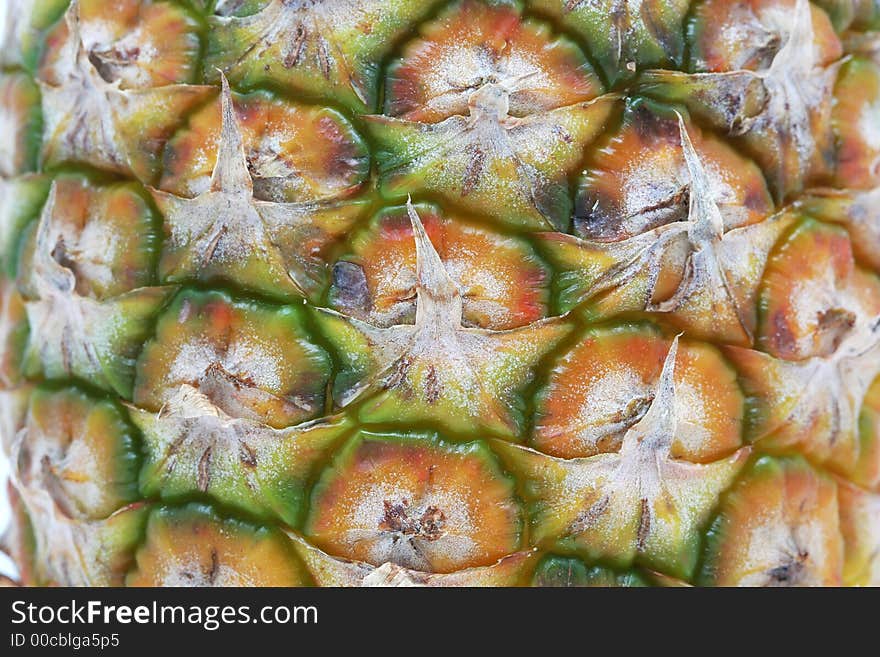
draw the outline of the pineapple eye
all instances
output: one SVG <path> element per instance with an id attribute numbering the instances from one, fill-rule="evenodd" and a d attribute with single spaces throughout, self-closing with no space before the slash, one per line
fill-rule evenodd
<path id="1" fill-rule="evenodd" d="M 432 10 L 435 1 L 413 2 L 398 0 L 345 0 L 341 2 L 291 1 L 275 0 L 263 3 L 231 1 L 218 4 L 214 12 L 220 15 L 209 17 L 205 69 L 211 75 L 219 69 L 235 84 L 245 87 L 267 86 L 287 88 L 297 95 L 332 100 L 361 113 L 372 110 L 376 102 L 382 60 L 409 28 Z M 261 36 L 254 42 L 254 34 Z"/>
<path id="2" fill-rule="evenodd" d="M 856 264 L 849 235 L 843 227 L 797 216 L 797 221 L 768 262 L 759 296 L 761 311 L 756 344 L 765 352 L 731 349 L 729 354 L 754 400 L 756 422 L 751 426 L 750 439 L 767 451 L 780 452 L 795 446 L 816 461 L 863 482 L 875 478 L 876 433 L 869 419 L 873 415 L 870 392 L 878 373 L 871 363 L 877 352 L 876 318 L 880 315 L 880 279 Z M 826 201 L 813 201 L 812 207 L 827 212 Z M 794 271 L 804 283 L 792 286 Z"/>
<path id="3" fill-rule="evenodd" d="M 648 71 L 642 82 L 650 96 L 687 105 L 690 112 L 734 140 L 734 144 L 750 154 L 761 167 L 777 202 L 788 200 L 810 186 L 821 184 L 832 173 L 829 159 L 824 155 L 834 149 L 831 125 L 835 82 L 843 62 L 843 47 L 827 14 L 807 0 L 763 0 L 745 5 L 727 0 L 709 0 L 696 8 L 690 34 L 692 43 L 690 68 L 697 76 L 668 71 Z M 770 58 L 768 48 L 774 40 L 767 35 L 781 34 L 782 43 Z"/>
<path id="4" fill-rule="evenodd" d="M 594 560 L 605 560 L 623 569 L 634 563 L 685 579 L 691 578 L 698 563 L 699 545 L 692 535 L 692 530 L 707 523 L 722 492 L 731 485 L 749 458 L 750 448 L 746 447 L 712 458 L 710 462 L 694 463 L 690 452 L 678 459 L 674 446 L 687 432 L 687 406 L 679 403 L 689 396 L 675 378 L 682 368 L 678 362 L 680 343 L 677 335 L 665 354 L 650 406 L 641 418 L 626 430 L 618 449 L 596 454 L 587 457 L 559 458 L 512 443 L 496 441 L 492 444 L 510 469 L 525 479 L 530 513 L 530 536 L 540 543 L 587 555 Z"/>
<path id="5" fill-rule="evenodd" d="M 78 0 L 71 3 L 49 35 L 37 72 L 44 104 L 44 125 L 49 125 L 41 149 L 41 167 L 54 167 L 72 162 L 85 163 L 102 170 L 148 182 L 154 179 L 160 164 L 162 146 L 177 126 L 178 119 L 207 97 L 212 88 L 206 86 L 183 84 L 193 77 L 196 65 L 194 54 L 200 50 L 196 21 L 188 12 L 171 3 L 159 2 L 145 5 L 137 0 L 122 0 L 114 4 L 114 11 L 109 19 L 105 16 L 107 5 L 99 0 Z M 101 57 L 104 47 L 95 43 L 102 39 L 135 41 L 131 43 L 118 43 L 118 53 L 138 54 L 133 60 L 112 55 Z M 151 39 L 150 28 L 164 30 L 166 38 L 157 44 L 135 43 L 140 39 Z M 141 124 L 132 125 L 135 116 Z"/>
<path id="6" fill-rule="evenodd" d="M 354 222 L 366 201 L 352 198 L 367 174 L 368 161 L 364 145 L 340 114 L 326 109 L 295 107 L 260 94 L 238 105 L 224 76 L 219 105 L 210 106 L 195 116 L 189 128 L 169 143 L 173 174 L 162 183 L 176 192 L 153 189 L 153 197 L 163 214 L 169 239 L 158 268 L 164 282 L 223 281 L 275 298 L 288 300 L 319 297 L 327 273 L 321 256 Z M 290 157 L 264 159 L 262 153 L 290 153 Z M 205 136 L 213 133 L 212 145 L 205 151 Z M 308 148 L 312 142 L 320 144 L 319 148 Z"/>
<path id="7" fill-rule="evenodd" d="M 583 53 L 570 39 L 555 35 L 548 24 L 522 16 L 517 8 L 468 0 L 452 6 L 424 27 L 420 36 L 408 42 L 386 76 L 385 115 L 367 118 L 369 134 L 381 144 L 378 159 L 382 191 L 390 198 L 421 190 L 441 194 L 452 202 L 512 226 L 538 229 L 565 228 L 569 220 L 568 176 L 578 164 L 583 147 L 593 139 L 614 110 L 615 96 L 599 96 L 604 88 Z"/>
<path id="8" fill-rule="evenodd" d="M 157 244 L 153 213 L 138 186 L 132 183 L 101 185 L 93 183 L 85 176 L 57 175 L 38 219 L 28 226 L 21 245 L 18 284 L 31 326 L 40 328 L 31 332 L 23 366 L 31 375 L 41 372 L 49 378 L 75 376 L 103 388 L 129 397 L 132 371 L 130 357 L 142 344 L 145 318 L 158 308 L 168 291 L 154 288 L 153 258 Z"/>
<path id="9" fill-rule="evenodd" d="M 176 297 L 158 320 L 155 338 L 146 344 L 138 363 L 131 417 L 143 434 L 145 460 L 141 478 L 145 495 L 174 496 L 204 494 L 259 517 L 280 519 L 294 526 L 304 512 L 307 493 L 306 484 L 314 469 L 349 426 L 345 418 L 309 421 L 324 415 L 330 362 L 326 352 L 312 342 L 304 328 L 300 308 L 236 300 L 220 292 L 184 291 Z"/>
<path id="10" fill-rule="evenodd" d="M 6 392 L 3 402 L 4 412 L 17 418 L 18 434 L 14 442 L 6 447 L 13 456 L 19 488 L 15 499 L 21 513 L 29 514 L 30 533 L 28 541 L 43 557 L 26 566 L 34 580 L 47 584 L 64 582 L 81 585 L 117 586 L 123 583 L 131 552 L 142 532 L 145 510 L 138 489 L 138 460 L 135 435 L 122 407 L 105 396 L 98 396 L 75 387 L 30 386 L 13 396 Z"/>
<path id="11" fill-rule="evenodd" d="M 391 323 L 387 326 L 375 325 L 330 309 L 319 309 L 314 314 L 323 332 L 334 345 L 342 363 L 341 374 L 335 379 L 333 393 L 336 404 L 341 408 L 357 406 L 359 417 L 366 422 L 383 422 L 406 418 L 410 421 L 435 421 L 454 431 L 471 431 L 478 428 L 512 436 L 522 422 L 520 391 L 530 382 L 532 365 L 568 331 L 567 323 L 558 318 L 547 319 L 509 330 L 473 329 L 465 327 L 461 291 L 434 245 L 414 205 L 407 203 L 406 212 L 414 239 L 417 293 L 414 323 Z M 502 377 L 497 371 L 502 361 L 508 370 Z"/>

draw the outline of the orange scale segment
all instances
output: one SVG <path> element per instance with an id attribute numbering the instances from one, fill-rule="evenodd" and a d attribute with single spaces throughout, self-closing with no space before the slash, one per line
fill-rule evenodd
<path id="1" fill-rule="evenodd" d="M 127 577 L 126 585 L 139 587 L 170 586 L 180 587 L 207 586 L 249 587 L 260 586 L 302 586 L 311 584 L 308 573 L 295 554 L 289 540 L 279 531 L 221 517 L 207 506 L 191 505 L 183 508 L 161 508 L 153 511 L 147 524 L 145 541 L 136 553 L 134 567 Z"/>
<path id="2" fill-rule="evenodd" d="M 338 456 L 320 478 L 313 492 L 311 509 L 304 532 L 317 546 L 334 555 L 378 565 L 388 562 L 422 572 L 450 572 L 470 567 L 490 565 L 519 547 L 522 525 L 521 512 L 514 496 L 513 481 L 502 472 L 494 457 L 485 445 L 479 442 L 453 446 L 432 435 L 380 435 L 361 432 Z"/>
<path id="3" fill-rule="evenodd" d="M 279 202 L 301 202 L 347 198 L 358 191 L 369 173 L 369 155 L 365 145 L 347 119 L 334 110 L 288 102 L 263 91 L 245 95 L 233 94 L 234 107 L 257 199 Z M 160 188 L 180 196 L 193 197 L 208 190 L 216 161 L 221 127 L 220 103 L 210 103 L 191 116 L 187 127 L 179 131 L 166 145 L 165 166 Z"/>
<path id="4" fill-rule="evenodd" d="M 830 356 L 859 324 L 880 314 L 880 284 L 875 277 L 855 267 L 851 242 L 845 229 L 806 219 L 796 226 L 768 261 L 759 297 L 760 308 L 757 341 L 758 346 L 777 358 L 796 360 L 817 356 Z"/>
<path id="5" fill-rule="evenodd" d="M 458 286 L 463 302 L 463 321 L 465 325 L 498 330 L 511 329 L 534 322 L 547 315 L 549 271 L 528 243 L 523 239 L 498 234 L 486 229 L 466 223 L 453 216 L 444 214 L 435 205 L 415 205 L 427 233 L 452 279 Z M 416 255 L 412 229 L 405 207 L 395 207 L 380 211 L 365 230 L 352 239 L 352 252 L 336 263 L 330 297 L 332 306 L 353 316 L 380 326 L 414 322 L 416 306 Z"/>
<path id="6" fill-rule="evenodd" d="M 872 382 L 863 400 L 858 427 L 858 443 L 857 458 L 853 468 L 841 470 L 845 475 L 856 483 L 875 491 L 880 492 L 880 376 Z"/>
<path id="7" fill-rule="evenodd" d="M 197 70 L 200 45 L 198 20 L 187 10 L 173 3 L 164 1 L 114 0 L 110 9 L 105 0 L 79 0 L 79 17 L 82 40 L 90 61 L 107 82 L 119 82 L 122 89 L 138 89 L 193 82 Z M 62 21 L 49 37 L 43 60 L 43 70 L 46 70 L 65 56 L 62 45 L 67 33 L 67 27 Z"/>
<path id="8" fill-rule="evenodd" d="M 832 586 L 841 584 L 843 561 L 843 546 L 839 525 L 837 487 L 832 479 L 816 471 L 800 458 L 778 459 L 762 457 L 725 498 L 709 536 L 707 555 L 702 580 L 705 584 L 721 586 Z"/>
<path id="9" fill-rule="evenodd" d="M 190 388 L 194 388 L 207 397 L 214 406 L 228 416 L 255 420 L 275 428 L 284 428 L 323 414 L 325 387 L 329 374 L 329 361 L 325 352 L 310 341 L 301 325 L 298 313 L 292 308 L 235 300 L 225 293 L 185 291 L 174 300 L 159 320 L 155 336 L 145 347 L 138 362 L 134 401 L 139 406 L 155 411 Z"/>
<path id="10" fill-rule="evenodd" d="M 40 226 L 32 223 L 23 245 L 19 267 L 22 291 L 26 298 L 37 296 L 37 289 L 40 285 L 37 261 L 46 250 L 62 266 L 74 273 L 76 293 L 82 296 L 104 300 L 153 283 L 154 254 L 157 246 L 154 212 L 144 198 L 140 187 L 132 183 L 97 185 L 84 176 L 61 174 L 54 180 L 55 198 L 50 216 L 41 219 Z"/>
<path id="11" fill-rule="evenodd" d="M 835 102 L 832 110 L 833 124 L 837 137 L 837 162 L 835 180 L 836 186 L 851 189 L 872 189 L 880 185 L 880 67 L 868 59 L 856 58 L 847 62 L 841 70 L 835 89 Z"/>
<path id="12" fill-rule="evenodd" d="M 843 579 L 845 586 L 880 586 L 880 495 L 870 493 L 845 481 L 838 481 L 841 532 L 844 544 L 844 556 Z"/>
<path id="13" fill-rule="evenodd" d="M 623 127 L 596 154 L 589 163 L 578 189 L 574 223 L 577 234 L 586 239 L 605 242 L 619 241 L 670 223 L 688 220 L 691 182 L 684 155 L 678 118 L 671 109 L 641 98 L 631 103 L 625 113 Z M 773 212 L 774 204 L 762 173 L 756 164 L 739 154 L 727 144 L 689 123 L 688 134 L 709 178 L 713 199 L 721 212 L 726 230 L 757 223 Z"/>
<path id="14" fill-rule="evenodd" d="M 27 488 L 46 490 L 67 518 L 96 520 L 106 518 L 123 506 L 138 499 L 137 477 L 138 459 L 134 446 L 135 433 L 120 407 L 108 400 L 96 399 L 74 387 L 58 390 L 38 389 L 32 395 L 17 454 L 18 480 Z"/>
<path id="15" fill-rule="evenodd" d="M 465 0 L 425 26 L 419 38 L 407 45 L 402 56 L 392 67 L 387 83 L 386 114 L 412 121 L 435 124 L 453 115 L 467 115 L 470 96 L 483 84 L 499 83 L 509 88 L 510 115 L 523 116 L 589 100 L 601 93 L 601 84 L 593 73 L 586 59 L 574 43 L 552 34 L 550 28 L 541 22 L 523 19 L 513 6 L 491 6 L 471 0 Z"/>
<path id="16" fill-rule="evenodd" d="M 769 68 L 775 54 L 784 44 L 789 31 L 797 0 L 707 0 L 696 8 L 692 26 L 693 42 L 692 62 L 697 71 L 722 72 L 740 70 L 760 71 Z M 814 46 L 823 65 L 829 64 L 842 56 L 842 47 L 827 14 L 817 7 L 811 6 L 813 37 Z"/>
<path id="17" fill-rule="evenodd" d="M 597 329 L 592 331 L 554 367 L 548 385 L 543 389 L 538 401 L 536 427 L 531 443 L 537 450 L 561 458 L 581 458 L 619 450 L 624 434 L 643 417 L 650 405 L 669 346 L 669 341 L 655 333 L 646 333 L 643 327 L 624 326 L 611 329 Z M 676 360 L 675 379 L 675 411 L 678 415 L 677 428 L 671 447 L 671 456 L 695 463 L 708 463 L 728 455 L 740 446 L 744 398 L 737 384 L 735 372 L 715 349 L 702 343 L 685 341 L 681 343 Z"/>

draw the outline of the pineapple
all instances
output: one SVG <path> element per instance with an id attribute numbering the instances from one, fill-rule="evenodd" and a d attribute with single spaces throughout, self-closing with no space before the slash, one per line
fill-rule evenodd
<path id="1" fill-rule="evenodd" d="M 0 434 L 9 461 L 12 522 L 3 541 L 25 585 L 480 586 L 880 585 L 880 4 L 875 0 L 434 0 L 3 0 L 0 9 Z"/>

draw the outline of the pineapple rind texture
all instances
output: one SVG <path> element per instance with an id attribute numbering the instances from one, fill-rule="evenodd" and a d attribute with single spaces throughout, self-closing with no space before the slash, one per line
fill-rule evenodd
<path id="1" fill-rule="evenodd" d="M 11 465 L 12 522 L 0 546 L 15 559 L 19 584 L 117 586 L 880 586 L 880 4 L 875 0 L 434 0 L 117 0 L 0 0 L 0 444 Z"/>

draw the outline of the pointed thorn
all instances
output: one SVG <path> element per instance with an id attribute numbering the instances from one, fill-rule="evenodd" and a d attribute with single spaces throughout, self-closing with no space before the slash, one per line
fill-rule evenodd
<path id="1" fill-rule="evenodd" d="M 680 133 L 680 141 L 692 186 L 698 187 L 702 189 L 707 189 L 709 184 L 705 172 L 704 168 L 690 138 L 684 119 L 677 110 L 675 113 L 677 117 Z"/>
<path id="2" fill-rule="evenodd" d="M 71 0 L 65 13 L 64 17 L 65 21 L 69 28 L 79 36 L 81 15 L 79 4 L 79 0 Z"/>
<path id="3" fill-rule="evenodd" d="M 812 48 L 813 46 L 814 33 L 812 19 L 812 10 L 809 0 L 796 0 L 794 10 L 792 29 L 787 44 L 792 44 L 793 50 L 800 51 L 805 47 Z"/>
<path id="4" fill-rule="evenodd" d="M 705 169 L 691 140 L 682 115 L 676 111 L 680 132 L 680 140 L 690 180 L 689 220 L 695 225 L 691 233 L 701 238 L 712 236 L 718 238 L 723 236 L 724 228 L 723 219 L 713 196 L 710 182 Z"/>
<path id="5" fill-rule="evenodd" d="M 791 26 L 791 30 L 785 43 L 778 51 L 764 76 L 768 77 L 772 75 L 789 76 L 792 68 L 802 71 L 808 71 L 816 62 L 816 48 L 814 44 L 814 33 L 811 6 L 809 0 L 795 0 Z"/>
<path id="6" fill-rule="evenodd" d="M 675 392 L 674 375 L 679 339 L 682 334 L 678 333 L 674 338 L 665 359 L 658 384 L 658 388 L 655 397 L 655 403 L 658 399 L 664 402 L 674 403 Z"/>
<path id="7" fill-rule="evenodd" d="M 80 23 L 81 21 L 81 13 L 79 5 L 79 0 L 71 0 L 67 10 L 64 15 L 64 20 L 67 26 L 69 32 L 68 41 L 64 48 L 72 47 L 73 52 L 65 56 L 69 57 L 72 55 L 71 60 L 78 61 L 85 55 L 85 48 L 82 40 Z"/>
<path id="8" fill-rule="evenodd" d="M 73 272 L 57 262 L 53 256 L 55 245 L 51 237 L 51 227 L 57 201 L 57 182 L 53 181 L 38 220 L 36 238 L 36 257 L 40 260 L 38 267 L 48 268 L 48 272 L 43 271 L 43 275 L 49 275 L 52 279 L 56 279 L 60 276 L 69 284 L 71 291 L 75 284 Z M 58 284 L 59 280 L 54 280 L 54 285 Z"/>
<path id="9" fill-rule="evenodd" d="M 54 213 L 57 200 L 57 181 L 53 180 L 50 185 L 50 189 L 39 216 L 38 243 L 39 241 L 39 235 L 44 235 L 48 230 L 48 226 Z"/>
<path id="10" fill-rule="evenodd" d="M 417 315 L 424 306 L 422 292 L 436 304 L 442 304 L 446 306 L 458 304 L 459 317 L 460 321 L 460 295 L 456 284 L 449 276 L 444 264 L 427 234 L 410 198 L 407 199 L 407 210 L 412 226 L 416 249 L 416 266 L 420 299 L 417 309 Z"/>
<path id="11" fill-rule="evenodd" d="M 221 129 L 218 146 L 217 160 L 212 175 L 211 191 L 246 192 L 252 193 L 253 185 L 248 166 L 239 124 L 234 108 L 231 92 L 226 76 L 220 70 L 221 86 Z"/>
<path id="12" fill-rule="evenodd" d="M 657 386 L 655 395 L 648 410 L 640 420 L 627 431 L 623 442 L 635 439 L 637 444 L 644 440 L 654 449 L 663 450 L 668 450 L 671 446 L 677 426 L 677 415 L 675 407 L 675 391 L 674 374 L 680 333 L 673 340 L 664 362 Z"/>

